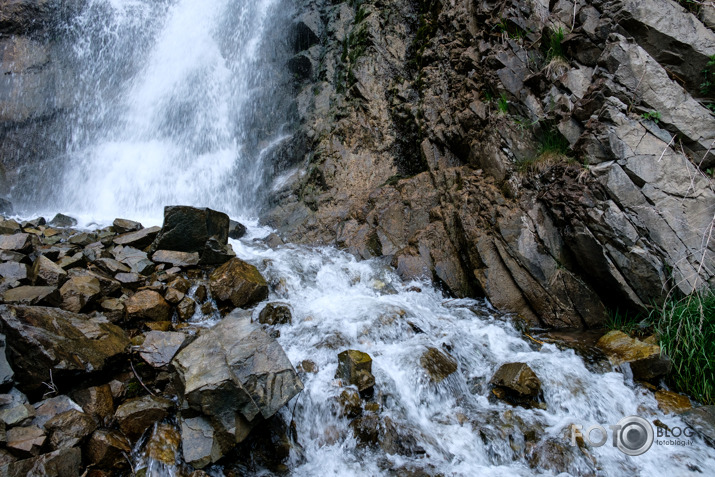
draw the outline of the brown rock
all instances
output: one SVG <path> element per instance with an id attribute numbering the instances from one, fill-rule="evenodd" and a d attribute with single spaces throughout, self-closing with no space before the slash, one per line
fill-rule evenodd
<path id="1" fill-rule="evenodd" d="M 255 304 L 268 297 L 268 287 L 267 283 L 256 267 L 237 258 L 233 258 L 215 270 L 210 277 L 210 286 L 213 297 L 217 300 L 223 302 L 230 302 L 236 307 L 247 307 Z"/>
<path id="2" fill-rule="evenodd" d="M 67 255 L 58 259 L 57 264 L 60 267 L 65 270 L 68 270 L 73 268 L 82 267 L 86 266 L 86 258 L 82 252 L 78 252 L 73 255 Z"/>
<path id="3" fill-rule="evenodd" d="M 156 426 L 151 435 L 147 443 L 145 451 L 148 458 L 155 460 L 169 466 L 173 466 L 178 462 L 179 452 L 179 446 L 181 442 L 181 435 L 177 429 L 168 424 L 161 423 Z"/>
<path id="4" fill-rule="evenodd" d="M 140 230 L 143 228 L 141 223 L 125 219 L 118 218 L 113 221 L 113 227 L 116 233 L 120 234 L 124 234 Z"/>
<path id="5" fill-rule="evenodd" d="M 118 407 L 115 414 L 115 418 L 120 428 L 125 435 L 134 442 L 152 425 L 168 416 L 169 411 L 173 406 L 172 402 L 166 399 L 152 396 L 145 396 L 139 398 L 131 399 Z"/>
<path id="6" fill-rule="evenodd" d="M 179 317 L 181 321 L 187 321 L 192 318 L 195 312 L 196 308 L 196 302 L 192 298 L 188 297 L 184 297 L 181 301 L 177 306 L 177 312 Z"/>
<path id="7" fill-rule="evenodd" d="M 143 249 L 149 246 L 154 240 L 161 229 L 162 228 L 154 226 L 149 228 L 141 229 L 137 231 L 123 234 L 115 238 L 113 241 L 116 245 L 128 246 L 139 249 Z"/>
<path id="8" fill-rule="evenodd" d="M 133 295 L 125 302 L 126 308 L 127 318 L 131 320 L 136 320 L 165 321 L 169 319 L 171 314 L 171 307 L 158 292 L 150 290 L 141 290 Z"/>
<path id="9" fill-rule="evenodd" d="M 184 299 L 185 294 L 178 290 L 173 288 L 168 288 L 164 296 L 167 302 L 173 305 L 176 305 Z"/>
<path id="10" fill-rule="evenodd" d="M 340 409 L 340 415 L 352 419 L 362 415 L 362 401 L 358 392 L 351 389 L 347 389 L 342 392 L 338 398 L 338 402 Z"/>
<path id="11" fill-rule="evenodd" d="M 364 415 L 352 421 L 350 425 L 353 431 L 355 437 L 361 446 L 368 446 L 377 444 L 379 439 L 379 417 L 374 413 L 365 413 Z"/>
<path id="12" fill-rule="evenodd" d="M 279 303 L 268 303 L 261 311 L 258 319 L 260 323 L 269 325 L 288 324 L 292 324 L 292 314 L 289 306 Z"/>
<path id="13" fill-rule="evenodd" d="M 80 449 L 72 448 L 52 452 L 28 459 L 10 463 L 5 468 L 0 462 L 0 473 L 5 477 L 79 477 L 82 466 L 82 457 Z"/>
<path id="14" fill-rule="evenodd" d="M 170 288 L 173 288 L 185 294 L 187 293 L 191 287 L 191 282 L 183 277 L 177 277 L 169 282 L 167 286 Z"/>
<path id="15" fill-rule="evenodd" d="M 99 430 L 94 432 L 85 446 L 85 456 L 90 463 L 100 468 L 117 469 L 127 468 L 129 464 L 124 455 L 131 455 L 131 448 L 129 442 L 121 433 L 111 430 Z"/>
<path id="16" fill-rule="evenodd" d="M 649 380 L 666 374 L 670 371 L 672 364 L 669 358 L 661 354 L 661 350 L 658 345 L 648 344 L 630 337 L 621 331 L 615 330 L 603 336 L 597 343 L 597 347 L 605 353 L 611 363 L 616 366 L 628 363 L 633 373 L 633 378 L 641 380 Z"/>
<path id="17" fill-rule="evenodd" d="M 71 410 L 55 416 L 46 423 L 45 427 L 50 434 L 50 444 L 54 450 L 66 449 L 76 446 L 88 436 L 96 429 L 97 425 L 93 419 L 88 414 L 75 410 Z"/>
<path id="18" fill-rule="evenodd" d="M 663 412 L 668 413 L 679 414 L 679 413 L 692 408 L 689 398 L 687 396 L 670 391 L 664 390 L 660 390 L 655 393 L 656 402 L 658 402 L 658 406 Z"/>
<path id="19" fill-rule="evenodd" d="M 45 431 L 36 426 L 31 426 L 27 427 L 15 427 L 7 430 L 7 448 L 21 455 L 34 456 L 39 455 L 41 447 L 45 444 L 46 436 Z"/>
<path id="20" fill-rule="evenodd" d="M 91 387 L 79 390 L 72 393 L 72 397 L 77 404 L 88 414 L 95 417 L 107 426 L 111 417 L 113 417 L 115 411 L 111 387 L 107 384 L 104 385 Z"/>
<path id="21" fill-rule="evenodd" d="M 29 277 L 33 284 L 37 286 L 54 286 L 58 287 L 62 285 L 67 278 L 67 272 L 59 266 L 41 254 L 35 261 L 30 271 Z"/>
<path id="22" fill-rule="evenodd" d="M 9 235 L 16 234 L 22 232 L 21 226 L 15 220 L 9 219 L 4 219 L 0 218 L 0 234 L 5 235 Z"/>
<path id="23" fill-rule="evenodd" d="M 371 372 L 372 364 L 372 358 L 366 353 L 356 350 L 348 350 L 341 352 L 338 356 L 339 362 L 335 378 L 340 379 L 347 384 L 356 386 L 360 392 L 364 391 L 375 385 L 375 379 Z"/>
<path id="24" fill-rule="evenodd" d="M 82 311 L 97 300 L 101 295 L 101 288 L 99 280 L 90 276 L 77 276 L 69 279 L 60 289 L 60 293 L 62 297 L 62 301 L 61 308 L 71 312 L 78 313 Z"/>
<path id="25" fill-rule="evenodd" d="M 457 371 L 457 362 L 450 356 L 435 348 L 428 348 L 428 350 L 421 356 L 420 361 L 421 366 L 426 370 L 432 380 L 437 383 L 441 382 L 447 377 Z"/>
<path id="26" fill-rule="evenodd" d="M 2 297 L 2 301 L 9 304 L 28 305 L 32 306 L 37 305 L 58 306 L 63 302 L 59 291 L 56 287 L 44 286 L 21 286 L 6 291 Z"/>
<path id="27" fill-rule="evenodd" d="M 114 275 L 118 273 L 127 273 L 131 272 L 131 268 L 128 266 L 118 261 L 111 258 L 98 258 L 94 263 L 101 269 L 105 272 L 111 275 Z"/>
<path id="28" fill-rule="evenodd" d="M 152 331 L 147 334 L 145 339 L 140 348 L 140 354 L 143 359 L 153 367 L 162 367 L 168 365 L 186 340 L 186 336 L 182 333 L 178 332 L 170 332 Z"/>
<path id="29" fill-rule="evenodd" d="M 508 363 L 501 366 L 496 372 L 489 383 L 495 386 L 494 393 L 497 397 L 511 403 L 526 407 L 530 407 L 535 404 L 541 393 L 541 383 L 539 379 L 530 367 L 524 363 Z"/>
<path id="30" fill-rule="evenodd" d="M 33 245 L 33 241 L 31 235 L 26 233 L 16 233 L 12 235 L 4 235 L 0 236 L 0 250 L 19 252 L 25 253 L 30 251 Z"/>
<path id="31" fill-rule="evenodd" d="M 152 256 L 152 261 L 159 263 L 166 263 L 178 267 L 190 267 L 198 265 L 200 257 L 198 252 L 187 252 L 164 250 L 157 250 Z"/>

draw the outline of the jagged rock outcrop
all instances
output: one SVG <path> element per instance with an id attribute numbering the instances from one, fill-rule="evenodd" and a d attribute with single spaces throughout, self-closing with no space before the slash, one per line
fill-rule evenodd
<path id="1" fill-rule="evenodd" d="M 485 296 L 500 309 L 514 312 L 533 324 L 570 328 L 601 325 L 609 308 L 622 307 L 640 310 L 674 290 L 684 294 L 715 284 L 715 244 L 711 238 L 715 214 L 713 177 L 715 126 L 707 92 L 701 89 L 713 44 L 713 27 L 670 0 L 595 2 L 450 2 L 440 1 L 380 3 L 370 0 L 353 4 L 306 0 L 296 24 L 295 50 L 306 70 L 296 79 L 298 112 L 303 122 L 298 132 L 310 152 L 294 159 L 294 174 L 279 194 L 267 220 L 291 241 L 335 244 L 361 257 L 389 256 L 402 278 L 431 277 L 456 296 Z"/>

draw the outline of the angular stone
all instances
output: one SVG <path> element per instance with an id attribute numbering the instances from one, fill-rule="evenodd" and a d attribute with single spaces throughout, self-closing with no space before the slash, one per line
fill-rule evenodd
<path id="1" fill-rule="evenodd" d="M 228 433 L 235 433 L 243 424 L 237 421 L 242 416 L 250 422 L 260 415 L 266 419 L 272 416 L 294 396 L 303 389 L 303 385 L 280 345 L 257 324 L 251 323 L 250 317 L 234 312 L 209 331 L 199 337 L 176 356 L 173 362 L 184 385 L 183 394 L 192 408 L 217 418 Z"/>
<path id="2" fill-rule="evenodd" d="M 526 397 L 535 398 L 541 393 L 541 383 L 539 379 L 530 367 L 524 363 L 508 363 L 501 366 L 496 372 L 490 381 L 492 385 L 506 389 L 515 393 L 521 397 Z"/>
<path id="3" fill-rule="evenodd" d="M 19 282 L 28 282 L 28 268 L 26 264 L 13 261 L 9 261 L 4 263 L 0 264 L 0 277 L 18 281 Z"/>
<path id="4" fill-rule="evenodd" d="M 222 264 L 235 257 L 236 255 L 230 244 L 221 245 L 215 238 L 210 238 L 206 243 L 205 247 L 201 255 L 200 265 L 217 265 Z"/>
<path id="5" fill-rule="evenodd" d="M 59 266 L 44 256 L 42 255 L 37 257 L 30 271 L 29 277 L 33 285 L 38 286 L 53 286 L 58 287 L 62 285 L 67 278 L 67 272 Z"/>
<path id="6" fill-rule="evenodd" d="M 4 426 L 9 427 L 17 426 L 27 422 L 35 416 L 35 411 L 33 407 L 26 403 L 15 402 L 11 405 L 9 405 L 0 411 L 0 421 Z"/>
<path id="7" fill-rule="evenodd" d="M 187 252 L 203 252 L 207 241 L 211 238 L 216 239 L 219 245 L 223 246 L 227 244 L 230 219 L 226 214 L 206 208 L 197 208 L 185 206 L 167 206 L 164 210 L 164 221 L 160 233 L 152 246 L 153 250 L 171 250 Z"/>
<path id="8" fill-rule="evenodd" d="M 144 283 L 145 277 L 136 273 L 130 272 L 132 273 L 119 273 L 115 275 L 115 279 L 123 285 L 130 288 L 134 289 Z"/>
<path id="9" fill-rule="evenodd" d="M 80 246 L 84 247 L 93 243 L 97 241 L 97 235 L 92 233 L 88 233 L 82 232 L 83 233 L 78 233 L 70 237 L 68 241 L 71 244 Z"/>
<path id="10" fill-rule="evenodd" d="M 268 295 L 268 287 L 267 283 L 256 267 L 236 258 L 234 258 L 215 270 L 210 276 L 209 283 L 214 299 L 221 302 L 230 302 L 236 307 L 248 307 L 265 299 Z"/>
<path id="11" fill-rule="evenodd" d="M 430 347 L 420 358 L 420 365 L 426 370 L 432 381 L 439 383 L 452 374 L 457 371 L 457 362 L 450 356 L 435 348 Z"/>
<path id="12" fill-rule="evenodd" d="M 7 431 L 7 447 L 12 450 L 24 455 L 30 455 L 35 456 L 39 454 L 41 449 L 45 442 L 47 437 L 45 431 L 36 426 L 30 426 L 28 427 L 16 427 L 12 428 Z"/>
<path id="13" fill-rule="evenodd" d="M 91 387 L 79 390 L 72 393 L 72 397 L 76 403 L 80 406 L 84 412 L 98 419 L 106 425 L 115 412 L 112 392 L 111 387 L 107 384 Z"/>
<path id="14" fill-rule="evenodd" d="M 375 379 L 371 372 L 372 366 L 372 358 L 366 353 L 356 350 L 347 350 L 342 352 L 338 356 L 338 367 L 336 373 L 335 378 L 340 379 L 346 384 L 356 386 L 360 392 L 372 387 L 375 383 Z"/>
<path id="15" fill-rule="evenodd" d="M 125 234 L 131 232 L 137 231 L 142 229 L 143 227 L 141 223 L 125 219 L 118 218 L 113 221 L 113 227 L 116 233 L 121 234 Z"/>
<path id="16" fill-rule="evenodd" d="M 169 250 L 158 250 L 152 254 L 152 261 L 159 263 L 166 263 L 178 267 L 190 267 L 198 265 L 200 257 L 198 252 L 185 252 Z"/>
<path id="17" fill-rule="evenodd" d="M 168 288 L 164 296 L 167 301 L 168 302 L 173 305 L 177 305 L 180 301 L 184 299 L 185 294 L 173 288 Z"/>
<path id="18" fill-rule="evenodd" d="M 125 302 L 127 318 L 133 320 L 165 321 L 169 319 L 171 315 L 171 307 L 160 294 L 152 290 L 141 290 L 133 295 Z"/>
<path id="19" fill-rule="evenodd" d="M 115 413 L 115 418 L 122 432 L 133 442 L 137 440 L 146 430 L 155 423 L 164 419 L 169 413 L 173 406 L 172 402 L 166 399 L 152 396 L 145 396 L 127 401 L 118 407 Z"/>
<path id="20" fill-rule="evenodd" d="M 45 423 L 45 427 L 50 435 L 50 444 L 54 450 L 66 449 L 74 447 L 96 430 L 97 425 L 90 415 L 76 410 L 70 410 L 57 415 Z"/>
<path id="21" fill-rule="evenodd" d="M 186 340 L 186 336 L 182 333 L 178 332 L 172 332 L 150 331 L 146 336 L 144 342 L 140 347 L 140 354 L 143 359 L 153 367 L 163 367 L 169 364 Z"/>
<path id="22" fill-rule="evenodd" d="M 58 227 L 75 227 L 78 223 L 76 219 L 72 217 L 59 213 L 49 222 L 49 226 Z"/>
<path id="23" fill-rule="evenodd" d="M 86 264 L 86 258 L 82 252 L 79 252 L 73 255 L 67 255 L 57 260 L 57 265 L 61 267 L 62 269 L 67 270 L 74 268 L 80 267 L 84 267 Z"/>
<path id="24" fill-rule="evenodd" d="M 362 401 L 358 392 L 352 389 L 347 389 L 342 392 L 338 398 L 338 403 L 340 407 L 340 415 L 351 419 L 355 418 L 362 414 Z"/>
<path id="25" fill-rule="evenodd" d="M 4 334 L 0 334 L 0 389 L 1 389 L 12 384 L 14 375 L 14 372 L 11 367 L 7 360 L 6 353 L 6 338 Z"/>
<path id="26" fill-rule="evenodd" d="M 35 410 L 35 417 L 33 420 L 32 424 L 40 427 L 44 427 L 46 423 L 56 415 L 73 410 L 78 411 L 82 411 L 80 406 L 66 395 L 59 395 L 39 402 L 34 404 Z"/>
<path id="27" fill-rule="evenodd" d="M 124 456 L 131 454 L 131 448 L 129 442 L 121 433 L 111 430 L 98 430 L 93 433 L 86 445 L 84 454 L 89 463 L 101 468 L 116 469 L 126 468 L 129 464 Z"/>
<path id="28" fill-rule="evenodd" d="M 110 296 L 121 290 L 121 283 L 109 276 L 97 270 L 72 269 L 68 272 L 70 277 L 87 276 L 95 278 L 99 281 L 102 291 L 102 295 Z"/>
<path id="29" fill-rule="evenodd" d="M 56 287 L 40 286 L 20 286 L 6 291 L 2 297 L 2 302 L 10 304 L 28 305 L 32 306 L 37 305 L 58 306 L 63 302 L 59 291 Z"/>
<path id="30" fill-rule="evenodd" d="M 292 314 L 289 306 L 279 303 L 268 303 L 259 314 L 259 323 L 270 325 L 287 324 L 292 324 Z"/>
<path id="31" fill-rule="evenodd" d="M 240 223 L 234 220 L 230 220 L 229 225 L 228 237 L 232 239 L 236 239 L 236 240 L 241 238 L 245 235 L 246 231 L 246 227 Z"/>
<path id="32" fill-rule="evenodd" d="M 156 226 L 138 230 L 138 231 L 126 233 L 114 238 L 113 242 L 118 245 L 127 246 L 139 249 L 143 249 L 151 245 L 161 229 L 162 228 Z"/>
<path id="33" fill-rule="evenodd" d="M 7 477 L 80 477 L 80 471 L 82 468 L 82 457 L 80 449 L 76 448 L 60 450 L 45 454 L 32 458 L 11 463 L 5 466 L 0 465 L 0 475 Z"/>
<path id="34" fill-rule="evenodd" d="M 664 390 L 657 390 L 655 396 L 659 408 L 666 413 L 681 413 L 681 412 L 692 408 L 689 398 L 687 396 L 670 391 Z"/>
<path id="35" fill-rule="evenodd" d="M 173 426 L 165 423 L 160 423 L 154 429 L 146 444 L 145 451 L 146 457 L 152 460 L 160 462 L 164 465 L 174 467 L 179 461 L 179 447 L 181 443 L 181 435 L 177 429 Z"/>
<path id="36" fill-rule="evenodd" d="M 69 279 L 60 289 L 60 293 L 62 297 L 62 303 L 60 307 L 65 310 L 75 313 L 79 313 L 95 302 L 101 295 L 101 287 L 98 279 L 90 276 L 76 276 Z"/>
<path id="37" fill-rule="evenodd" d="M 185 294 L 187 293 L 191 287 L 191 282 L 183 277 L 177 277 L 169 282 L 167 286 L 170 288 L 173 288 Z"/>
<path id="38" fill-rule="evenodd" d="M 200 469 L 219 460 L 223 455 L 218 440 L 214 438 L 214 430 L 209 420 L 201 416 L 193 418 L 181 420 L 181 434 L 184 460 L 189 464 L 195 468 Z"/>
<path id="39" fill-rule="evenodd" d="M 635 379 L 640 380 L 649 380 L 666 374 L 670 371 L 672 364 L 669 358 L 661 354 L 660 346 L 646 343 L 630 337 L 621 331 L 615 330 L 603 336 L 597 343 L 597 347 L 605 353 L 611 363 L 616 366 L 628 363 Z"/>
<path id="40" fill-rule="evenodd" d="M 176 309 L 180 320 L 183 321 L 187 321 L 192 318 L 196 310 L 196 302 L 192 298 L 188 297 L 184 297 L 178 305 Z"/>
<path id="41" fill-rule="evenodd" d="M 96 265 L 100 267 L 103 271 L 111 275 L 114 275 L 118 273 L 127 273 L 131 272 L 131 268 L 125 264 L 113 259 L 109 258 L 100 258 L 94 261 Z"/>
<path id="42" fill-rule="evenodd" d="M 26 253 L 32 249 L 33 244 L 32 235 L 25 233 L 18 233 L 11 235 L 4 235 L 0 236 L 0 250 L 11 251 Z"/>
<path id="43" fill-rule="evenodd" d="M 9 235 L 23 232 L 22 231 L 21 226 L 15 220 L 9 219 L 4 219 L 0 218 L 0 235 Z"/>
<path id="44" fill-rule="evenodd" d="M 59 381 L 82 374 L 100 371 L 123 353 L 129 345 L 129 341 L 123 330 L 105 321 L 103 317 L 92 318 L 53 308 L 0 305 L 0 323 L 7 337 L 9 359 L 15 371 L 19 389 L 29 392 L 44 389 L 43 382 L 50 382 L 50 370 L 54 380 Z"/>

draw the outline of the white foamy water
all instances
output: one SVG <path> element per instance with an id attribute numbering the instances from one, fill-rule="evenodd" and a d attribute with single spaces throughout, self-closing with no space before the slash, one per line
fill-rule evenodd
<path id="1" fill-rule="evenodd" d="M 550 344 L 541 346 L 523 337 L 505 316 L 495 311 L 485 301 L 447 299 L 428 283 L 402 283 L 392 270 L 377 260 L 361 261 L 334 249 L 286 245 L 274 250 L 253 243 L 250 237 L 231 243 L 240 257 L 258 266 L 275 288 L 269 299 L 288 303 L 293 311 L 293 324 L 279 326 L 279 340 L 295 366 L 307 359 L 317 363 L 320 372 L 304 375 L 305 390 L 281 411 L 286 421 L 295 420 L 300 447 L 291 453 L 291 476 L 334 475 L 392 475 L 399 470 L 413 470 L 418 475 L 556 475 L 559 468 L 569 475 L 608 475 L 675 476 L 712 474 L 715 470 L 715 451 L 698 438 L 688 447 L 654 445 L 646 454 L 631 458 L 609 444 L 584 451 L 570 445 L 570 424 L 613 426 L 626 416 L 638 415 L 652 421 L 658 419 L 667 425 L 685 427 L 679 418 L 659 412 L 652 392 L 644 389 L 618 371 L 590 369 L 573 350 L 561 350 Z M 360 448 L 346 417 L 340 417 L 336 401 L 343 389 L 334 377 L 340 350 L 358 349 L 371 355 L 376 383 L 373 401 L 380 404 L 379 421 L 391 420 L 413 453 L 391 454 L 379 448 Z M 541 380 L 546 410 L 517 408 L 502 402 L 489 402 L 489 380 L 500 365 L 510 362 L 527 362 Z M 419 360 L 430 346 L 449 354 L 458 362 L 458 370 L 439 384 L 433 384 Z M 251 228 L 252 236 L 266 234 L 268 230 Z"/>

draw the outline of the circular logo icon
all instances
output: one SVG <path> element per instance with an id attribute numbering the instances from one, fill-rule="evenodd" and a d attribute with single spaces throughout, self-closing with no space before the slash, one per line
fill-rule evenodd
<path id="1" fill-rule="evenodd" d="M 631 456 L 636 456 L 641 455 L 648 451 L 652 445 L 654 440 L 654 434 L 652 426 L 647 420 L 637 416 L 628 416 L 617 422 L 620 427 L 618 434 L 617 447 L 624 453 Z"/>

